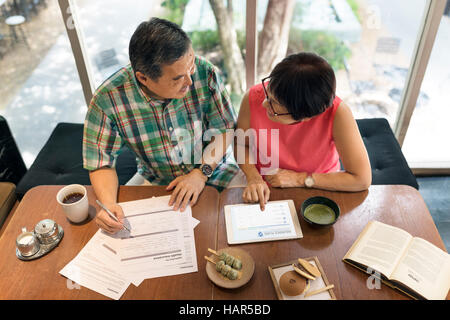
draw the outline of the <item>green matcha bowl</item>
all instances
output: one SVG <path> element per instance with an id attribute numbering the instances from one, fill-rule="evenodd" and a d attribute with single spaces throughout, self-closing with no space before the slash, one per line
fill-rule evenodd
<path id="1" fill-rule="evenodd" d="M 339 217 L 340 213 L 340 209 L 338 205 L 332 200 L 325 197 L 317 196 L 306 199 L 301 206 L 301 213 L 304 220 L 310 224 L 314 226 L 323 227 L 331 226 L 336 222 Z"/>

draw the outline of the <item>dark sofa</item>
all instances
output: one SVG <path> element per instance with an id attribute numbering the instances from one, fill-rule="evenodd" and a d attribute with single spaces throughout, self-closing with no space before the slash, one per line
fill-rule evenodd
<path id="1" fill-rule="evenodd" d="M 82 146 L 83 124 L 65 123 L 59 123 L 55 128 L 46 143 L 37 156 L 31 167 L 27 171 L 10 131 L 4 118 L 0 117 L 1 138 L 0 143 L 1 150 L 0 155 L 0 182 L 8 182 L 9 184 L 3 185 L 4 195 L 2 199 L 6 204 L 6 210 L 0 211 L 0 226 L 8 214 L 11 204 L 15 202 L 15 197 L 20 200 L 28 190 L 39 185 L 65 185 L 75 183 L 89 185 L 90 183 L 88 172 L 82 166 Z M 399 184 L 408 185 L 418 189 L 418 184 L 403 155 L 400 147 L 386 119 L 368 119 L 356 120 L 369 155 L 372 171 L 372 185 L 378 185 Z M 136 173 L 136 162 L 135 155 L 126 147 L 121 150 L 116 164 L 116 168 L 120 185 L 124 184 Z"/>
<path id="2" fill-rule="evenodd" d="M 383 118 L 376 118 L 372 119 L 358 119 L 357 123 L 366 148 L 369 156 L 372 172 L 372 185 L 390 185 L 399 184 L 412 186 L 418 190 L 419 186 L 416 178 L 409 167 L 407 162 L 402 152 L 399 144 L 393 133 L 387 120 Z"/>
<path id="3" fill-rule="evenodd" d="M 82 166 L 82 144 L 83 124 L 59 123 L 56 127 L 28 171 L 17 186 L 16 193 L 19 199 L 31 188 L 38 185 L 62 185 L 77 183 L 86 185 L 90 184 L 88 173 Z M 386 119 L 363 119 L 357 121 L 362 136 L 368 152 L 372 168 L 373 184 L 406 184 L 418 189 L 418 185 L 415 177 L 412 173 L 402 153 L 399 145 Z M 118 158 L 116 166 L 120 185 L 125 184 L 136 172 L 135 156 L 128 148 L 124 148 Z"/>
<path id="4" fill-rule="evenodd" d="M 21 199 L 29 189 L 39 185 L 65 185 L 75 183 L 85 185 L 90 185 L 90 181 L 88 171 L 83 168 L 82 151 L 83 124 L 67 123 L 59 123 L 52 132 L 48 140 L 39 153 L 28 171 L 18 184 L 16 188 L 17 197 Z M 116 168 L 119 180 L 119 184 L 124 185 L 136 172 L 136 159 L 134 155 L 128 148 L 124 147 L 121 151 L 117 159 Z"/>

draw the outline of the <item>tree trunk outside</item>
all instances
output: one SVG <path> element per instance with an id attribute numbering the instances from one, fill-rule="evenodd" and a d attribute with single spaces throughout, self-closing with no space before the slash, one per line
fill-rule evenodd
<path id="1" fill-rule="evenodd" d="M 218 28 L 221 45 L 223 52 L 225 65 L 228 75 L 228 80 L 231 86 L 231 91 L 239 95 L 242 95 L 244 91 L 245 69 L 245 64 L 238 45 L 236 32 L 234 28 L 232 15 L 225 5 L 223 0 L 209 0 L 212 9 L 214 13 Z M 229 1 L 228 7 L 231 7 L 230 0 Z"/>
<path id="2" fill-rule="evenodd" d="M 275 65 L 285 57 L 287 51 L 290 27 L 294 9 L 295 1 L 293 0 L 269 0 L 265 17 L 263 29 L 260 35 L 260 39 L 258 47 L 258 60 L 257 64 L 258 72 L 258 78 L 267 77 Z"/>

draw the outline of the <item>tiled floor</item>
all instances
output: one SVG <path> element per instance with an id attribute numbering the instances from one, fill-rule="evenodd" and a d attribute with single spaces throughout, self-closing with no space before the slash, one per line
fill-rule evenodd
<path id="1" fill-rule="evenodd" d="M 419 190 L 426 203 L 448 252 L 450 249 L 450 176 L 446 177 L 423 177 L 417 178 L 419 185 Z"/>

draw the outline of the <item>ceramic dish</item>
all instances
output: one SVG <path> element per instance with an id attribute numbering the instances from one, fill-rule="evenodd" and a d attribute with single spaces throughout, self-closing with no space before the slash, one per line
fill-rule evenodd
<path id="1" fill-rule="evenodd" d="M 320 196 L 317 196 L 306 199 L 301 206 L 301 213 L 304 220 L 313 226 L 324 227 L 333 225 L 338 219 L 340 214 L 340 209 L 338 205 L 332 200 L 328 198 Z M 310 209 L 314 208 L 314 210 Z"/>
<path id="2" fill-rule="evenodd" d="M 204 261 L 207 263 L 206 267 L 206 271 L 207 275 L 212 282 L 218 286 L 229 289 L 239 288 L 249 282 L 253 275 L 255 267 L 255 264 L 253 259 L 246 251 L 239 248 L 228 247 L 216 251 L 220 254 L 224 252 L 242 261 L 242 269 L 238 271 L 240 272 L 240 276 L 235 280 L 231 280 L 224 276 L 216 270 L 216 265 L 208 261 Z M 215 262 L 219 262 L 219 257 L 214 254 L 208 257 Z"/>

